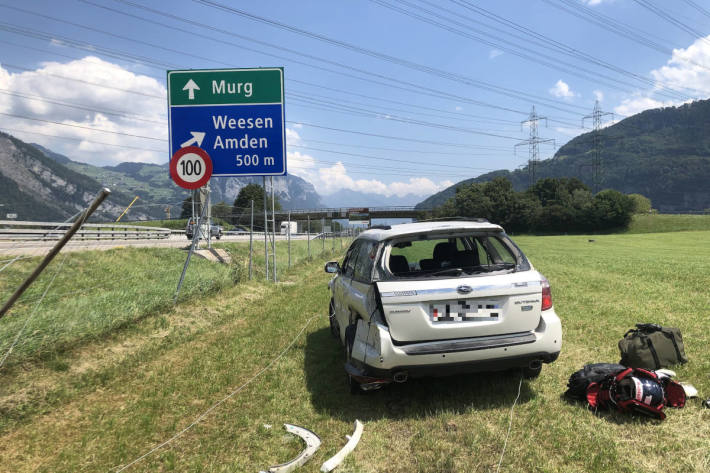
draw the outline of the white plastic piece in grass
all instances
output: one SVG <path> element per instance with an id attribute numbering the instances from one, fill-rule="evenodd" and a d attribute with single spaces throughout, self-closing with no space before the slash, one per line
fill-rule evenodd
<path id="1" fill-rule="evenodd" d="M 663 369 L 654 370 L 657 375 L 666 375 L 666 376 L 671 378 L 676 377 L 676 372 L 672 370 L 663 368 Z"/>
<path id="2" fill-rule="evenodd" d="M 313 455 L 317 451 L 321 444 L 320 438 L 313 432 L 304 428 L 289 424 L 284 424 L 286 431 L 302 438 L 306 444 L 306 448 L 297 456 L 292 460 L 288 462 L 270 467 L 268 471 L 271 473 L 289 473 L 306 463 Z"/>
<path id="3" fill-rule="evenodd" d="M 363 431 L 363 425 L 359 420 L 355 420 L 355 427 L 352 436 L 345 436 L 348 440 L 344 447 L 335 455 L 322 464 L 320 471 L 323 472 L 329 472 L 333 470 L 343 462 L 346 456 L 354 450 L 360 439 Z"/>
<path id="4" fill-rule="evenodd" d="M 690 384 L 685 382 L 680 382 L 682 383 L 679 383 L 682 387 L 685 393 L 687 398 L 693 398 L 698 396 L 698 391 L 694 386 Z"/>

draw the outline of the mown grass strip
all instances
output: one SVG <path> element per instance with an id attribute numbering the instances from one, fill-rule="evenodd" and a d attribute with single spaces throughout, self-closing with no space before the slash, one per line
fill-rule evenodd
<path id="1" fill-rule="evenodd" d="M 325 317 L 328 295 L 322 259 L 293 269 L 280 285 L 257 283 L 228 288 L 213 296 L 195 299 L 215 322 L 190 335 L 180 335 L 120 366 L 105 377 L 88 377 L 83 388 L 49 410 L 0 434 L 0 465 L 8 471 L 105 471 L 133 460 L 177 432 L 274 358 L 311 316 L 322 315 L 283 358 L 253 384 L 228 401 L 177 441 L 126 471 L 253 472 L 294 456 L 301 448 L 300 442 L 285 436 L 280 424 L 287 422 L 305 426 L 318 434 L 325 443 L 302 471 L 313 472 L 341 446 L 356 417 L 366 422 L 363 439 L 341 469 L 351 472 L 423 472 L 494 471 L 506 436 L 510 409 L 519 387 L 517 372 L 416 380 L 365 396 L 350 396 L 345 385 L 340 347 L 330 335 Z M 533 262 L 551 281 L 556 310 L 563 320 L 565 335 L 561 359 L 543 369 L 540 379 L 523 382 L 501 471 L 570 472 L 707 471 L 710 464 L 710 412 L 692 400 L 685 409 L 671 411 L 663 423 L 617 413 L 592 413 L 561 398 L 568 376 L 588 361 L 618 361 L 617 341 L 634 322 L 655 321 L 682 328 L 690 363 L 677 368 L 680 379 L 693 383 L 702 393 L 710 392 L 708 345 L 710 294 L 701 291 L 710 273 L 710 233 L 692 233 L 582 237 L 523 237 L 516 239 Z M 156 322 L 145 334 L 164 331 L 157 323 L 163 316 L 168 327 L 191 320 L 168 313 L 147 319 Z M 196 324 L 204 315 L 194 314 Z"/>

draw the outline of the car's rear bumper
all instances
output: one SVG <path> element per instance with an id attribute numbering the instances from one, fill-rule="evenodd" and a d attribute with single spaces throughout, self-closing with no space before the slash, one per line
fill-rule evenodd
<path id="1" fill-rule="evenodd" d="M 397 344 L 391 339 L 388 327 L 378 324 L 371 330 L 368 338 L 364 342 L 356 339 L 353 349 L 353 365 L 364 375 L 379 378 L 392 378 L 395 373 L 407 371 L 409 377 L 447 375 L 466 372 L 491 371 L 522 367 L 526 367 L 539 362 L 549 363 L 557 360 L 562 344 L 562 332 L 560 320 L 552 308 L 544 312 L 536 329 L 530 332 L 510 334 L 493 337 L 484 337 L 404 344 Z"/>

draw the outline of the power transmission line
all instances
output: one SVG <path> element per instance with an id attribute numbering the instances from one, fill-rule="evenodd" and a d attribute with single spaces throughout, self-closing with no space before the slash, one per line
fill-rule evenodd
<path id="1" fill-rule="evenodd" d="M 592 114 L 582 118 L 582 125 L 585 119 L 593 119 L 593 132 L 594 156 L 592 168 L 593 170 L 593 177 L 594 193 L 596 194 L 600 189 L 602 174 L 601 143 L 600 136 L 600 131 L 602 127 L 602 117 L 611 115 L 613 121 L 613 112 L 603 112 L 598 101 L 597 99 Z"/>
<path id="2" fill-rule="evenodd" d="M 393 5 L 383 0 L 369 0 L 375 3 L 421 21 L 428 23 L 453 33 L 504 51 L 535 63 L 588 80 L 594 76 L 594 81 L 627 93 L 632 91 L 627 88 L 622 88 L 612 83 L 619 84 L 634 89 L 635 85 L 561 60 L 517 43 L 474 28 L 460 21 L 462 19 L 478 24 L 495 31 L 503 32 L 499 29 L 461 14 L 424 0 L 419 1 L 455 16 L 453 18 L 445 16 L 432 10 L 413 4 L 406 0 L 395 0 L 399 3 L 423 12 L 431 16 L 424 16 L 407 9 Z M 533 37 L 533 41 L 515 34 L 502 32 L 522 42 L 535 44 L 544 49 L 549 50 L 611 70 L 618 73 L 632 77 L 649 85 L 656 85 L 663 91 L 658 94 L 664 94 L 676 99 L 686 99 L 688 96 L 656 83 L 651 80 L 620 68 L 609 63 L 582 53 L 521 26 L 506 20 L 518 29 Z M 472 10 L 476 7 L 467 2 L 451 0 L 455 4 L 488 16 L 500 21 L 486 10 Z M 477 35 L 454 27 L 449 24 L 456 25 L 479 34 Z M 443 23 L 430 17 L 438 18 L 450 24 Z M 498 43 L 491 41 L 495 39 Z M 599 79 L 604 78 L 606 82 Z"/>
<path id="3" fill-rule="evenodd" d="M 537 115 L 534 105 L 528 119 L 521 122 L 521 125 L 529 124 L 529 138 L 515 145 L 516 149 L 519 146 L 527 145 L 529 149 L 528 171 L 529 175 L 529 187 L 533 187 L 536 182 L 536 169 L 539 162 L 539 144 L 552 142 L 554 147 L 554 139 L 540 138 L 538 134 L 538 121 L 543 120 L 547 120 L 547 118 Z"/>
<path id="4" fill-rule="evenodd" d="M 637 4 L 653 13 L 660 18 L 663 19 L 689 34 L 695 39 L 702 39 L 705 43 L 710 43 L 701 32 L 682 22 L 648 0 L 632 0 Z"/>
<path id="5" fill-rule="evenodd" d="M 190 35 L 232 46 L 259 54 L 297 63 L 305 66 L 367 82 L 369 85 L 375 84 L 415 93 L 419 95 L 426 95 L 442 99 L 464 102 L 479 106 L 517 113 L 524 114 L 525 112 L 498 105 L 471 99 L 431 88 L 429 85 L 423 86 L 369 70 L 360 69 L 350 65 L 312 55 L 242 35 L 231 31 L 218 28 L 189 19 L 158 10 L 127 0 L 113 0 L 113 1 L 194 26 L 234 37 L 250 42 L 342 68 L 369 77 L 365 78 L 351 74 L 326 68 L 290 58 L 243 46 L 243 45 L 220 39 L 170 25 L 95 3 L 90 0 L 78 0 L 84 3 L 100 8 L 166 28 L 172 31 L 181 31 Z M 468 85 L 492 91 L 517 100 L 550 102 L 549 108 L 557 107 L 557 109 L 566 113 L 577 114 L 579 113 L 561 108 L 571 105 L 566 103 L 512 89 L 506 89 L 493 84 L 461 76 L 466 80 Z M 382 79 L 388 82 L 371 79 L 371 77 Z"/>

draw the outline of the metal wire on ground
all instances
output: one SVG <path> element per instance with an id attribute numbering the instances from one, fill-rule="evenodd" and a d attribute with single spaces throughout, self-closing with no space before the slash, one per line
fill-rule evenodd
<path id="1" fill-rule="evenodd" d="M 127 469 L 153 453 L 174 441 L 200 422 L 212 411 L 234 396 L 250 384 L 270 368 L 286 354 L 314 319 L 320 317 L 319 314 L 308 319 L 303 327 L 283 350 L 272 360 L 243 384 L 234 390 L 229 394 L 214 404 L 199 416 L 190 424 L 172 437 L 153 448 L 151 450 L 125 465 L 116 470 L 116 473 L 119 473 Z"/>
<path id="2" fill-rule="evenodd" d="M 509 423 L 507 432 L 505 440 L 499 461 L 496 469 L 496 473 L 500 472 L 500 468 L 503 460 L 512 426 L 513 414 L 515 406 L 520 398 L 522 382 L 524 377 L 521 369 L 521 375 L 519 383 L 517 395 L 511 408 L 509 416 Z"/>

